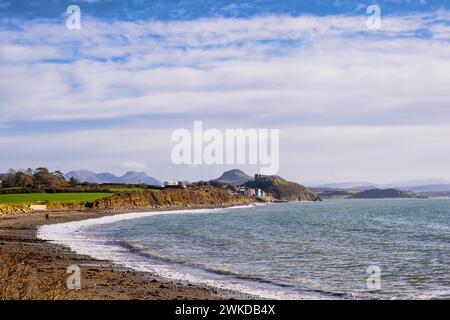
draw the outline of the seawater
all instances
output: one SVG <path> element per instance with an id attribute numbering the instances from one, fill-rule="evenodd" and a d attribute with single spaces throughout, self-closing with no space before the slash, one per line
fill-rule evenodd
<path id="1" fill-rule="evenodd" d="M 196 283 L 244 293 L 263 298 L 298 299 L 334 298 L 371 299 L 419 299 L 450 298 L 450 199 L 404 199 L 384 200 L 339 200 L 319 202 L 297 202 L 225 209 L 140 213 L 46 226 L 39 230 L 41 237 L 70 246 L 76 251 L 144 271 L 152 272 L 170 279 Z M 367 287 L 367 278 L 372 275 L 367 272 L 368 266 L 377 266 L 380 271 L 380 289 Z"/>

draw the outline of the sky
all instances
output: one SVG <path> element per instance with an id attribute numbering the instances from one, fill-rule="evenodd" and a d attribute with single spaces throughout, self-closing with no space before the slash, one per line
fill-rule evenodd
<path id="1" fill-rule="evenodd" d="M 178 128 L 193 129 L 193 122 L 201 119 L 205 128 L 224 130 L 232 128 L 280 129 L 280 176 L 302 183 L 311 184 L 341 181 L 367 181 L 379 183 L 432 178 L 450 179 L 450 1 L 427 0 L 351 1 L 347 0 L 247 1 L 205 0 L 193 1 L 93 0 L 75 1 L 0 0 L 0 170 L 45 166 L 53 170 L 67 171 L 81 169 L 122 174 L 129 170 L 144 171 L 158 179 L 200 180 L 218 177 L 224 170 L 238 167 L 252 174 L 258 171 L 258 165 L 174 165 L 171 160 L 171 133 Z M 73 3 L 81 8 L 81 30 L 68 30 L 66 8 Z M 374 4 L 381 8 L 381 29 L 371 31 L 367 26 L 367 7 Z"/>

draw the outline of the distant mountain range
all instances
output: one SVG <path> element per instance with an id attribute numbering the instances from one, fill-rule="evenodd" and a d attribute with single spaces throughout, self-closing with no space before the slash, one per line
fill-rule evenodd
<path id="1" fill-rule="evenodd" d="M 310 187 L 315 189 L 319 188 L 324 189 L 349 189 L 364 190 L 373 189 L 378 187 L 378 185 L 373 183 L 367 182 L 339 182 L 337 183 L 330 183 L 318 185 L 311 185 Z"/>
<path id="2" fill-rule="evenodd" d="M 114 175 L 110 173 L 97 173 L 87 170 L 74 170 L 76 171 L 71 171 L 64 175 L 67 180 L 68 180 L 72 177 L 81 181 L 81 182 L 104 183 L 112 183 L 135 184 L 139 184 L 139 183 L 151 185 L 161 185 L 162 183 L 158 180 L 150 176 L 143 172 L 138 172 L 130 171 L 123 175 L 119 177 Z"/>
<path id="3" fill-rule="evenodd" d="M 415 186 L 403 188 L 400 189 L 415 192 L 450 192 L 450 184 L 431 184 L 433 185 L 427 185 Z"/>
<path id="4" fill-rule="evenodd" d="M 387 188 L 391 187 L 402 188 L 402 189 L 407 188 L 419 186 L 433 185 L 437 185 L 450 184 L 450 182 L 442 179 L 420 179 L 422 180 L 417 180 L 405 181 L 388 184 L 382 185 Z"/>
<path id="5" fill-rule="evenodd" d="M 314 190 L 323 189 L 352 189 L 361 191 L 375 189 L 395 189 L 403 191 L 422 192 L 450 192 L 450 182 L 440 179 L 425 179 L 423 180 L 416 180 L 400 182 L 396 183 L 384 184 L 377 184 L 369 182 L 348 182 L 330 183 L 318 185 L 310 186 L 310 188 Z"/>

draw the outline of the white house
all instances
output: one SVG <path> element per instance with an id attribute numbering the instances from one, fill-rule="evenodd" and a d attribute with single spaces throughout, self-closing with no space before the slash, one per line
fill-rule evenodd
<path id="1" fill-rule="evenodd" d="M 164 186 L 179 186 L 180 184 L 180 182 L 176 180 L 170 180 L 168 181 L 164 181 Z"/>
<path id="2" fill-rule="evenodd" d="M 255 196 L 258 197 L 263 197 L 265 196 L 265 192 L 262 190 L 257 188 L 256 190 L 255 188 Z"/>

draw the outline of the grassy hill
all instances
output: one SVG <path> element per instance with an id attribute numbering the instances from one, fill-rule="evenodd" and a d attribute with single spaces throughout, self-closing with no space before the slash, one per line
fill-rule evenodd
<path id="1" fill-rule="evenodd" d="M 322 188 L 311 188 L 309 189 L 319 195 L 322 199 L 331 199 L 335 200 L 340 199 L 347 199 L 351 197 L 354 194 L 361 192 L 360 190 L 352 189 L 342 189 Z"/>
<path id="2" fill-rule="evenodd" d="M 270 176 L 260 180 L 249 181 L 244 184 L 245 187 L 262 189 L 264 191 L 268 194 L 276 198 L 281 200 L 298 201 L 321 201 L 320 197 L 311 191 L 307 188 L 297 183 L 288 181 L 280 177 L 276 176 Z"/>
<path id="3" fill-rule="evenodd" d="M 410 193 L 401 191 L 396 189 L 369 189 L 371 190 L 366 190 L 352 195 L 350 198 L 355 199 L 372 199 L 393 198 L 413 198 L 417 197 L 414 193 Z"/>

